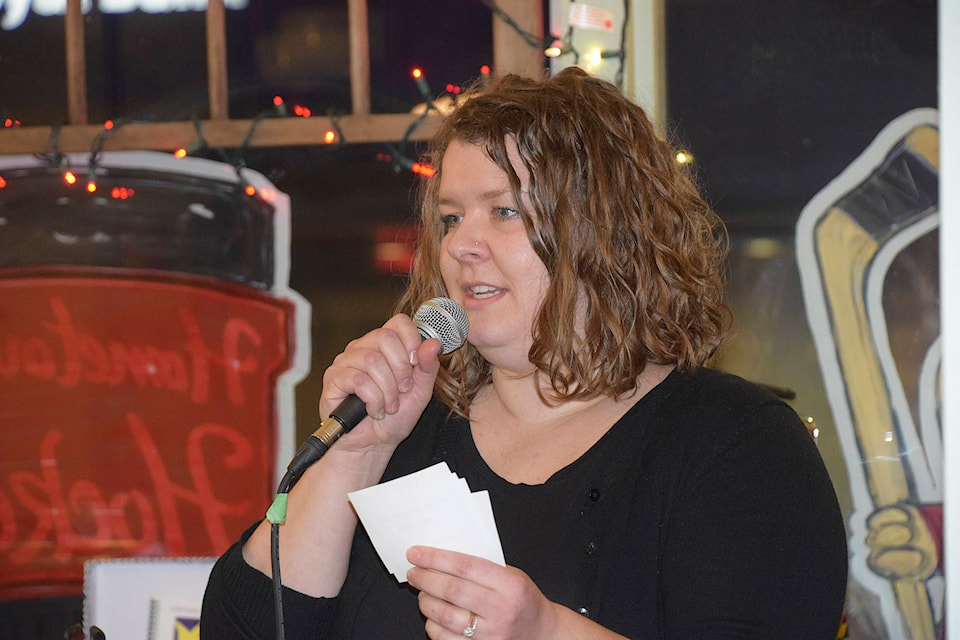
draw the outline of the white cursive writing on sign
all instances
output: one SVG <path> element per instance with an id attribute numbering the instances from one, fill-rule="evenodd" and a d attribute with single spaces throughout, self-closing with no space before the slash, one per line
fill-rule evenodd
<path id="1" fill-rule="evenodd" d="M 204 11 L 207 7 L 207 0 L 99 0 L 98 8 L 101 13 L 115 14 L 130 13 L 138 10 L 148 13 L 161 13 L 191 11 Z M 65 15 L 67 0 L 0 0 L 0 26 L 5 30 L 13 30 L 22 25 L 30 11 L 42 16 Z M 223 0 L 226 9 L 245 9 L 248 5 L 248 0 Z M 88 13 L 92 7 L 92 0 L 81 0 L 81 12 Z"/>

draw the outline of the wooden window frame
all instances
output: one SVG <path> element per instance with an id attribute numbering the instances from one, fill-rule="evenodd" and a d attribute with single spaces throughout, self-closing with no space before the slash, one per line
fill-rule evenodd
<path id="1" fill-rule="evenodd" d="M 254 147 L 277 147 L 308 144 L 312 140 L 321 145 L 332 123 L 327 117 L 263 119 L 255 125 L 252 119 L 230 119 L 229 114 L 224 0 L 209 0 L 206 16 L 206 39 L 208 78 L 209 119 L 201 121 L 142 123 L 125 124 L 105 137 L 105 149 L 172 151 L 197 143 L 197 126 L 202 129 L 204 143 L 213 148 L 236 148 L 244 144 Z M 57 150 L 64 153 L 89 151 L 94 140 L 104 134 L 104 124 L 88 124 L 83 22 L 80 0 L 67 0 L 65 23 L 67 104 L 69 124 L 62 126 L 31 126 L 0 129 L 0 154 L 48 153 L 51 139 L 55 136 Z M 409 113 L 375 114 L 370 113 L 370 66 L 366 0 L 347 0 L 352 113 L 337 117 L 336 128 L 347 143 L 371 143 L 428 139 L 436 130 L 440 118 L 429 114 L 410 133 L 410 128 L 421 116 Z M 517 32 L 493 16 L 493 68 L 495 73 L 513 72 L 534 76 L 543 74 L 543 54 L 523 41 Z M 528 32 L 544 34 L 542 0 L 498 0 L 498 5 Z"/>

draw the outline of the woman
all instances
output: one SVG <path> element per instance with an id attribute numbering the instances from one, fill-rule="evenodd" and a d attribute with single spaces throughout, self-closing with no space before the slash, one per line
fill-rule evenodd
<path id="1" fill-rule="evenodd" d="M 365 401 L 368 415 L 305 473 L 289 496 L 288 516 L 280 535 L 286 633 L 289 638 L 456 638 L 505 639 L 620 638 L 833 638 L 840 619 L 846 580 L 845 534 L 835 495 L 816 448 L 795 413 L 773 396 L 741 379 L 704 368 L 725 333 L 721 270 L 725 247 L 721 226 L 643 113 L 611 84 L 570 68 L 543 82 L 508 76 L 463 103 L 441 126 L 429 156 L 438 173 L 423 186 L 420 256 L 400 308 L 409 314 L 425 299 L 444 294 L 463 305 L 471 323 L 466 346 L 440 358 L 436 340 L 422 341 L 408 314 L 397 314 L 382 327 L 350 343 L 325 373 L 319 413 L 326 416 L 350 393 Z M 507 565 L 436 548 L 410 548 L 408 584 L 398 584 L 383 567 L 349 505 L 348 492 L 425 468 L 442 459 L 475 490 L 489 490 Z M 274 632 L 268 524 L 262 522 L 221 558 L 210 579 L 201 623 L 204 639 L 270 637 Z"/>

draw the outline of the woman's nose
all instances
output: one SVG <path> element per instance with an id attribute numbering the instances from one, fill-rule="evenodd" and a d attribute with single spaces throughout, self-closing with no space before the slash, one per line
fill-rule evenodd
<path id="1" fill-rule="evenodd" d="M 487 245 L 482 225 L 478 224 L 470 220 L 470 216 L 466 216 L 461 222 L 448 233 L 447 242 L 447 249 L 455 259 L 462 261 L 477 260 L 482 258 L 487 252 Z"/>

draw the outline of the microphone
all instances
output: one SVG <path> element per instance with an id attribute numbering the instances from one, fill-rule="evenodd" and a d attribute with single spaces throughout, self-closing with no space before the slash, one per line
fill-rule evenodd
<path id="1" fill-rule="evenodd" d="M 288 477 L 297 477 L 321 457 L 345 433 L 353 428 L 367 415 L 364 402 L 354 394 L 350 394 L 331 412 L 330 416 L 321 422 L 317 430 L 302 444 L 294 458 L 288 466 Z M 464 309 L 450 298 L 438 297 L 424 302 L 415 313 L 413 319 L 423 340 L 434 338 L 441 342 L 440 354 L 447 354 L 462 346 L 468 334 L 469 322 Z"/>

